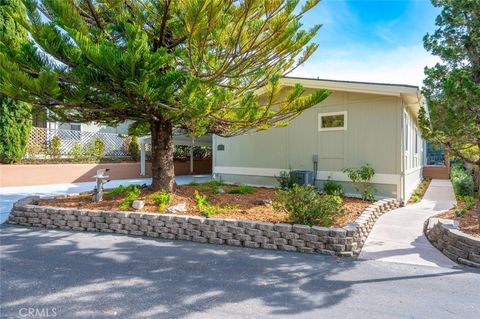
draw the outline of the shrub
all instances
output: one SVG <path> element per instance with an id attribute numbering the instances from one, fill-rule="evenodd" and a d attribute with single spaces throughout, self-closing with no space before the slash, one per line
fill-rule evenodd
<path id="1" fill-rule="evenodd" d="M 468 173 L 463 166 L 462 162 L 454 162 L 451 167 L 451 179 L 455 193 L 457 197 L 462 196 L 474 196 L 474 180 L 473 175 Z"/>
<path id="2" fill-rule="evenodd" d="M 342 207 L 342 201 L 341 197 L 332 195 L 319 195 L 316 189 L 311 185 L 294 185 L 290 190 L 277 190 L 276 199 L 274 203 L 275 208 L 285 210 L 289 215 L 289 220 L 294 223 L 312 225 L 331 226 L 337 216 L 343 212 Z"/>
<path id="3" fill-rule="evenodd" d="M 229 194 L 253 194 L 257 192 L 257 189 L 254 187 L 246 185 L 240 185 L 237 187 L 232 189 L 227 192 Z"/>
<path id="4" fill-rule="evenodd" d="M 132 187 L 130 188 L 126 191 L 124 193 L 125 196 L 121 203 L 120 202 L 119 208 L 123 210 L 128 210 L 131 206 L 134 200 L 135 200 L 140 196 L 141 192 L 140 188 L 141 187 L 137 186 L 136 187 Z M 135 185 L 130 185 L 133 186 Z"/>
<path id="5" fill-rule="evenodd" d="M 164 190 L 161 191 L 150 195 L 150 197 L 159 208 L 162 212 L 166 207 L 169 203 L 170 203 L 172 198 L 171 194 Z"/>
<path id="6" fill-rule="evenodd" d="M 138 142 L 138 138 L 136 136 L 132 136 L 129 144 L 128 151 L 129 154 L 134 161 L 139 161 L 140 157 L 140 150 Z"/>
<path id="7" fill-rule="evenodd" d="M 0 163 L 11 163 L 19 161 L 24 157 L 32 124 L 31 107 L 27 104 L 22 102 L 18 102 L 0 95 Z"/>
<path id="8" fill-rule="evenodd" d="M 49 153 L 50 157 L 57 160 L 60 159 L 61 155 L 61 141 L 59 137 L 55 135 L 51 140 L 49 146 Z"/>
<path id="9" fill-rule="evenodd" d="M 114 196 L 123 195 L 130 191 L 131 191 L 134 189 L 140 189 L 140 186 L 136 185 L 120 185 L 117 187 L 109 190 L 104 193 L 105 196 Z"/>
<path id="10" fill-rule="evenodd" d="M 290 171 L 281 171 L 279 176 L 275 176 L 276 179 L 279 184 L 279 188 L 283 190 L 287 190 L 293 187 L 297 182 L 293 175 Z"/>
<path id="11" fill-rule="evenodd" d="M 194 194 L 197 207 L 200 212 L 207 217 L 209 217 L 216 213 L 215 207 L 210 204 L 210 202 L 206 196 L 204 195 L 199 194 L 197 190 L 195 190 L 195 194 Z"/>
<path id="12" fill-rule="evenodd" d="M 102 159 L 105 155 L 105 145 L 103 141 L 99 138 L 96 138 L 93 144 L 93 154 L 95 158 L 97 161 Z"/>
<path id="13" fill-rule="evenodd" d="M 77 142 L 73 144 L 70 154 L 72 158 L 75 162 L 79 162 L 83 160 L 84 158 L 83 149 L 80 143 Z"/>
<path id="14" fill-rule="evenodd" d="M 347 168 L 342 171 L 346 173 L 351 180 L 355 189 L 361 196 L 363 200 L 375 201 L 374 194 L 376 191 L 371 182 L 370 182 L 375 173 L 374 169 L 367 163 L 359 168 Z"/>
<path id="15" fill-rule="evenodd" d="M 334 181 L 329 177 L 327 181 L 324 182 L 324 192 L 328 195 L 342 196 L 343 194 L 343 189 L 341 185 Z"/>

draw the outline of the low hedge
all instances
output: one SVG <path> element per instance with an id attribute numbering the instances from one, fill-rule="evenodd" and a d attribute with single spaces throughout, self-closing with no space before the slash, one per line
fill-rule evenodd
<path id="1" fill-rule="evenodd" d="M 461 162 L 454 162 L 451 166 L 451 179 L 456 196 L 474 196 L 474 180 L 473 175 L 468 173 Z"/>

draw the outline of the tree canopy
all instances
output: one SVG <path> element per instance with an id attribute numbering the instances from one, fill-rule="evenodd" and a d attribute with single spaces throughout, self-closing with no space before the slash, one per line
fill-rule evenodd
<path id="1" fill-rule="evenodd" d="M 437 30 L 432 34 L 427 34 L 424 38 L 425 49 L 440 57 L 441 62 L 430 68 L 426 68 L 423 93 L 427 98 L 428 104 L 428 114 L 426 109 L 422 109 L 420 115 L 420 123 L 423 129 L 423 134 L 429 139 L 442 145 L 452 154 L 469 163 L 480 166 L 480 159 L 478 151 L 480 144 L 480 0 L 434 0 L 432 4 L 443 9 L 436 20 Z"/>
<path id="2" fill-rule="evenodd" d="M 227 136 L 239 134 L 252 129 L 265 129 L 272 126 L 284 125 L 293 117 L 324 99 L 330 93 L 323 89 L 307 95 L 299 84 L 283 90 L 279 80 L 308 59 L 318 47 L 311 41 L 319 29 L 319 24 L 308 31 L 302 28 L 301 17 L 320 1 L 308 0 L 300 8 L 298 0 L 162 0 L 23 0 L 24 6 L 15 1 L 4 2 L 0 9 L 29 32 L 30 40 L 19 48 L 9 46 L 11 34 L 0 34 L 0 92 L 9 96 L 50 110 L 54 119 L 76 122 L 92 121 L 113 125 L 130 119 L 148 124 L 152 133 L 154 189 L 162 184 L 171 188 L 173 175 L 163 170 L 162 165 L 169 171 L 173 170 L 173 164 L 169 165 L 171 154 L 171 135 L 174 128 L 184 128 L 196 135 L 211 133 Z M 160 184 L 156 182 L 161 175 L 169 175 Z"/>

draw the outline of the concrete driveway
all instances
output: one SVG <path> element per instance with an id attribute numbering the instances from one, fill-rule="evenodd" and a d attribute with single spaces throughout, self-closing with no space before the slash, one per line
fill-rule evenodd
<path id="1" fill-rule="evenodd" d="M 480 271 L 435 267 L 336 258 L 325 256 L 210 245 L 191 242 L 161 240 L 100 233 L 81 233 L 20 227 L 3 225 L 0 232 L 1 276 L 1 317 L 6 318 L 24 318 L 28 310 L 61 318 L 278 318 L 476 318 L 480 313 L 477 291 L 480 284 Z"/>

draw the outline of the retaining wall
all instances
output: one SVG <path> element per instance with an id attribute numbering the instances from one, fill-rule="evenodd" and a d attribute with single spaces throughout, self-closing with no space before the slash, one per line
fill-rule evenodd
<path id="1" fill-rule="evenodd" d="M 394 199 L 378 201 L 369 207 L 352 223 L 342 228 L 333 228 L 302 225 L 276 224 L 265 222 L 243 221 L 227 219 L 210 218 L 153 213 L 101 211 L 52 207 L 35 205 L 39 197 L 29 197 L 15 203 L 9 216 L 8 223 L 28 226 L 67 230 L 116 233 L 184 240 L 215 244 L 222 244 L 255 248 L 275 249 L 342 256 L 353 256 L 359 253 L 373 225 L 379 216 L 399 205 Z"/>
<path id="2" fill-rule="evenodd" d="M 435 218 L 431 218 L 426 222 L 425 232 L 427 237 L 435 247 L 436 247 L 452 260 L 458 263 L 474 267 L 480 268 L 480 238 L 464 233 L 458 229 L 458 222 L 453 220 Z"/>

